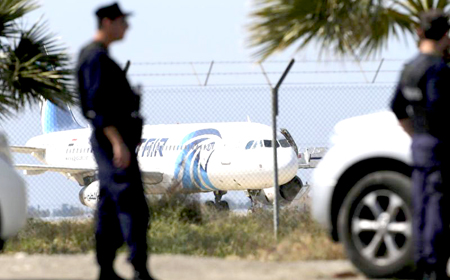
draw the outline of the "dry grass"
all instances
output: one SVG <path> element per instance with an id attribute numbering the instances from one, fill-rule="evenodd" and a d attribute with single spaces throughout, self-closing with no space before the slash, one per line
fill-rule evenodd
<path id="1" fill-rule="evenodd" d="M 307 260 L 322 260 L 341 259 L 345 258 L 344 251 L 342 245 L 333 242 L 326 232 L 313 221 L 311 219 L 308 213 L 289 213 L 288 216 L 292 223 L 293 215 L 299 223 L 297 226 L 293 227 L 289 230 L 282 230 L 282 238 L 280 238 L 280 242 L 269 248 L 262 248 L 257 251 L 258 252 L 249 258 L 267 261 L 284 261 Z"/>
<path id="2" fill-rule="evenodd" d="M 281 209 L 279 243 L 274 240 L 272 211 L 263 209 L 246 215 L 238 215 L 231 213 L 213 211 L 202 206 L 194 200 L 178 199 L 165 200 L 153 201 L 151 209 L 153 213 L 152 224 L 149 232 L 150 250 L 154 253 L 181 254 L 230 258 L 241 258 L 268 261 L 282 261 L 328 259 L 340 259 L 345 257 L 341 246 L 332 242 L 325 231 L 318 226 L 310 217 L 307 211 L 300 212 L 293 209 Z M 92 220 L 86 220 L 82 222 L 75 222 L 65 221 L 54 223 L 37 220 L 29 220 L 27 226 L 14 238 L 8 241 L 5 251 L 10 252 L 23 251 L 29 253 L 59 254 L 84 253 L 94 250 L 94 224 Z"/>

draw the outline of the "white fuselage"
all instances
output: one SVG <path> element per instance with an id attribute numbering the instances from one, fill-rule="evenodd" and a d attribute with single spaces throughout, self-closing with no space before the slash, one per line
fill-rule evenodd
<path id="1" fill-rule="evenodd" d="M 162 194 L 174 188 L 186 193 L 199 192 L 237 190 L 262 189 L 273 186 L 274 170 L 272 139 L 272 131 L 270 127 L 262 124 L 245 122 L 228 123 L 183 124 L 163 125 L 147 125 L 143 126 L 142 143 L 137 150 L 138 161 L 143 172 L 143 180 L 146 192 L 154 194 Z M 91 129 L 77 129 L 46 134 L 32 138 L 27 142 L 27 146 L 37 147 L 46 149 L 44 157 L 36 157 L 48 165 L 64 166 L 78 168 L 96 168 L 96 163 L 92 153 L 90 142 Z M 279 176 L 278 177 L 280 185 L 288 182 L 297 175 L 298 163 L 297 155 L 284 137 L 280 134 L 276 137 L 281 145 L 277 150 Z M 163 173 L 163 181 L 155 184 L 146 179 L 145 172 L 158 172 Z"/>

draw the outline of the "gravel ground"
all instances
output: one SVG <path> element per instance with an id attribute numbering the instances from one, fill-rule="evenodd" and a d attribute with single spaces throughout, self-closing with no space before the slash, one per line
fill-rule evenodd
<path id="1" fill-rule="evenodd" d="M 175 255 L 153 255 L 150 260 L 150 268 L 155 277 L 160 280 L 223 280 L 227 279 L 238 280 L 284 280 L 307 279 L 345 279 L 358 280 L 366 278 L 356 271 L 354 267 L 347 261 L 309 261 L 287 262 L 265 262 L 212 258 Z M 0 255 L 0 279 L 17 280 L 95 280 L 98 272 L 94 254 L 72 255 L 29 255 L 21 253 Z M 132 278 L 132 269 L 126 261 L 126 255 L 119 255 L 115 264 L 117 272 L 124 277 Z"/>

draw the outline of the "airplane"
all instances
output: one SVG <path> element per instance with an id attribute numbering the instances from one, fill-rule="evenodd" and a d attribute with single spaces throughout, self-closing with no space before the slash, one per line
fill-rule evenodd
<path id="1" fill-rule="evenodd" d="M 252 207 L 259 203 L 266 205 L 272 205 L 274 198 L 273 182 L 274 178 L 273 168 L 272 127 L 248 121 L 242 122 L 143 125 L 142 142 L 136 150 L 146 194 L 166 194 L 171 192 L 190 193 L 214 192 L 214 200 L 206 203 L 220 209 L 229 209 L 229 204 L 221 198 L 229 191 L 236 190 L 245 191 L 252 202 Z M 79 195 L 80 202 L 87 207 L 96 208 L 99 192 L 99 181 L 97 177 L 97 167 L 90 144 L 91 129 L 80 126 L 69 107 L 65 110 L 58 107 L 47 100 L 41 107 L 41 125 L 43 134 L 29 139 L 25 146 L 10 146 L 13 152 L 30 154 L 43 163 L 39 165 L 21 164 L 14 165 L 18 170 L 22 170 L 27 175 L 38 175 L 48 171 L 57 172 L 78 183 L 81 188 Z M 304 153 L 298 153 L 298 148 L 288 131 L 284 128 L 277 136 L 277 153 L 279 173 L 279 196 L 281 205 L 289 204 L 305 186 L 297 174 L 298 168 L 313 168 L 326 150 L 321 148 L 309 149 Z"/>

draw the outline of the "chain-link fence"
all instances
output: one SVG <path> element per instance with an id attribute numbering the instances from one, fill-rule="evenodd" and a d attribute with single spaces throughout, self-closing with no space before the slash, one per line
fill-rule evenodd
<path id="1" fill-rule="evenodd" d="M 147 125 L 168 124 L 232 123 L 257 123 L 265 125 L 270 129 L 271 123 L 271 90 L 269 86 L 192 86 L 190 87 L 148 87 L 142 89 L 141 111 Z M 287 129 L 301 152 L 310 147 L 328 147 L 328 138 L 335 124 L 342 119 L 381 110 L 387 109 L 393 90 L 393 84 L 377 84 L 331 85 L 282 86 L 279 91 L 279 106 L 278 127 Z M 91 215 L 93 211 L 79 203 L 80 184 L 58 173 L 47 172 L 36 176 L 24 176 L 28 185 L 29 216 L 48 217 L 62 217 Z M 14 118 L 2 122 L 11 146 L 24 146 L 29 139 L 42 134 L 40 111 L 39 106 L 34 106 L 20 113 Z M 240 156 L 244 156 L 245 149 L 254 148 L 250 157 L 258 158 L 264 153 L 272 154 L 272 149 L 264 149 L 270 146 L 270 141 L 264 144 L 264 140 L 272 140 L 254 132 L 254 138 L 250 137 L 252 131 L 243 132 L 236 128 L 236 132 L 243 135 L 236 135 L 236 149 L 241 149 Z M 197 168 L 202 171 L 197 174 L 191 174 L 191 183 L 204 190 L 202 183 L 208 189 L 217 189 L 212 182 L 213 178 L 206 178 L 209 172 L 213 172 L 212 166 L 207 169 L 202 164 L 205 159 L 199 153 L 191 153 L 192 167 L 197 157 L 199 162 Z M 233 210 L 247 210 L 251 205 L 250 199 L 245 191 L 230 191 L 223 197 Z M 193 145 L 158 147 L 172 152 L 182 153 L 186 149 L 207 150 L 207 145 L 192 141 Z M 14 154 L 15 164 L 43 164 L 31 155 Z M 310 181 L 312 170 L 300 170 L 296 174 L 306 185 Z M 201 201 L 214 200 L 213 192 L 205 192 L 200 195 Z M 87 127 L 87 122 L 80 116 L 79 109 L 74 108 L 75 116 L 81 125 Z M 302 207 L 305 201 L 298 196 L 291 205 Z M 245 181 L 245 170 L 238 177 Z M 232 189 L 239 188 L 239 182 L 229 188 Z M 215 147 L 221 146 L 216 140 Z M 228 155 L 223 150 L 221 155 Z M 70 152 L 69 147 L 64 152 Z M 216 150 L 216 156 L 221 154 Z M 252 181 L 251 176 L 246 181 Z M 254 141 L 249 147 L 250 141 Z M 68 143 L 58 143 L 64 145 Z"/>

